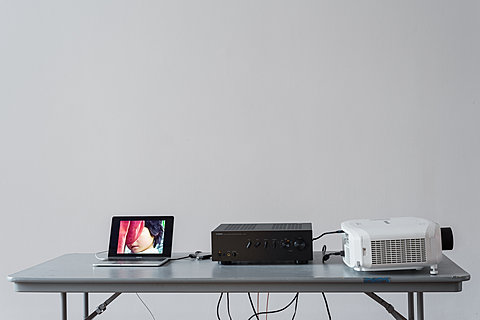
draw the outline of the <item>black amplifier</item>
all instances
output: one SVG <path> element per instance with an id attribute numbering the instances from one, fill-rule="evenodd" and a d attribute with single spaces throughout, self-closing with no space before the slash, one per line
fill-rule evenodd
<path id="1" fill-rule="evenodd" d="M 211 233 L 212 257 L 212 261 L 218 261 L 224 264 L 248 262 L 255 263 L 277 263 L 281 262 L 306 263 L 313 259 L 312 230 L 312 223 L 262 223 L 260 224 L 221 224 Z"/>

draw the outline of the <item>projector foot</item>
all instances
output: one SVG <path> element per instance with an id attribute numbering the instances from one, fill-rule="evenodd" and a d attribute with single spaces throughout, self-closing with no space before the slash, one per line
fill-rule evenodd
<path id="1" fill-rule="evenodd" d="M 433 264 L 430 268 L 430 274 L 433 275 L 437 275 L 438 273 L 438 266 L 436 263 L 434 266 Z"/>

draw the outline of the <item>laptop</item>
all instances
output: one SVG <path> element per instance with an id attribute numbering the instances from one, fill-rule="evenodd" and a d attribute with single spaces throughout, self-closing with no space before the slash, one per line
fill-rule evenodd
<path id="1" fill-rule="evenodd" d="M 158 267 L 166 263 L 171 256 L 172 246 L 174 216 L 112 216 L 108 255 L 107 260 L 97 262 L 92 265 L 95 267 L 134 267 L 138 266 L 151 267 Z"/>

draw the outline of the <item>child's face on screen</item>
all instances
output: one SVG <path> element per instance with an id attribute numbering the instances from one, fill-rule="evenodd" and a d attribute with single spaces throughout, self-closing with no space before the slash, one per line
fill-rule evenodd
<path id="1" fill-rule="evenodd" d="M 149 248 L 153 247 L 154 238 L 151 235 L 148 229 L 149 228 L 144 227 L 140 235 L 136 241 L 129 245 L 128 246 L 129 249 L 134 253 L 140 253 Z"/>

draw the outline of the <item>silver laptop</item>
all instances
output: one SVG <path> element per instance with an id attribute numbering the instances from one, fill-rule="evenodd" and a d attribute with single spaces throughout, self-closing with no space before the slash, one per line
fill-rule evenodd
<path id="1" fill-rule="evenodd" d="M 173 235 L 173 228 L 174 216 L 114 216 L 112 219 L 108 255 L 107 260 L 97 262 L 92 265 L 95 267 L 135 267 L 139 266 L 148 267 L 158 267 L 168 262 L 171 256 Z"/>

